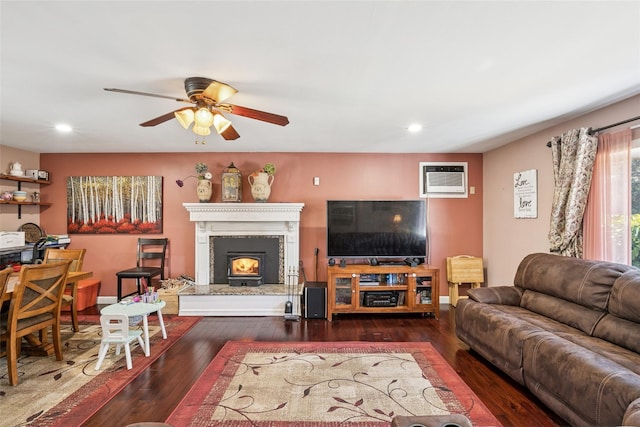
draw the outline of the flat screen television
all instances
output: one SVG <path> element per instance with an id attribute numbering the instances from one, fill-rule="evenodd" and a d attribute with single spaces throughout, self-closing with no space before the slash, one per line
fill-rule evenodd
<path id="1" fill-rule="evenodd" d="M 380 260 L 392 260 L 406 258 L 427 258 L 427 233 L 426 204 L 424 200 L 327 200 L 327 257 L 332 258 L 364 258 Z"/>

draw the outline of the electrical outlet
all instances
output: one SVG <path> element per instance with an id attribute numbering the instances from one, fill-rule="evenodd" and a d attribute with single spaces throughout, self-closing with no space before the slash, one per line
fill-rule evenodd
<path id="1" fill-rule="evenodd" d="M 313 178 L 313 185 L 315 186 L 319 186 L 320 184 L 320 177 L 317 177 L 317 176 Z"/>

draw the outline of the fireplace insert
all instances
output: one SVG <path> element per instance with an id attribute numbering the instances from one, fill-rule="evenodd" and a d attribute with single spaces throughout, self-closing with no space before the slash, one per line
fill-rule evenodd
<path id="1" fill-rule="evenodd" d="M 229 286 L 259 286 L 263 284 L 263 272 L 265 265 L 265 252 L 227 252 L 228 280 Z"/>

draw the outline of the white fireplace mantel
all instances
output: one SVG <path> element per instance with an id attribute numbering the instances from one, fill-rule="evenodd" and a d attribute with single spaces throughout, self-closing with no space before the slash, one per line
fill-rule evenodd
<path id="1" fill-rule="evenodd" d="M 304 203 L 184 203 L 183 205 L 189 213 L 190 221 L 195 223 L 195 278 L 196 288 L 210 289 L 216 285 L 211 284 L 211 268 L 210 245 L 211 237 L 224 236 L 284 236 L 284 272 L 298 274 L 300 237 L 300 216 Z M 196 289 L 188 295 L 180 294 L 180 315 L 282 315 L 287 298 L 285 291 L 285 283 L 281 283 L 282 292 L 275 296 L 253 295 L 247 296 L 201 295 Z"/>
<path id="2" fill-rule="evenodd" d="M 184 203 L 183 205 L 190 215 L 190 221 L 195 222 L 195 280 L 198 285 L 210 284 L 210 236 L 283 235 L 285 244 L 284 251 L 284 271 L 286 272 L 293 268 L 297 270 L 299 262 L 299 234 L 300 214 L 304 205 L 303 203 Z"/>

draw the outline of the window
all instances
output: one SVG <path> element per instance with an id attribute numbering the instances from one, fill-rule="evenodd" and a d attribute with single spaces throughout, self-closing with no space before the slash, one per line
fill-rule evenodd
<path id="1" fill-rule="evenodd" d="M 640 138 L 637 138 L 632 141 L 631 160 L 631 218 L 630 225 L 631 263 L 633 266 L 640 267 Z"/>
<path id="2" fill-rule="evenodd" d="M 638 227 L 632 226 L 633 212 L 640 212 L 640 196 L 635 209 L 632 208 L 633 167 L 636 166 L 638 179 L 640 176 L 640 162 L 633 162 L 632 143 L 634 136 L 640 144 L 640 134 L 634 135 L 630 129 L 601 134 L 598 143 L 598 152 L 595 160 L 593 177 L 584 218 L 584 258 L 628 264 L 635 264 L 632 250 L 635 245 L 633 241 L 637 241 L 637 261 L 640 265 L 640 215 L 638 215 Z M 635 149 L 636 159 L 640 160 L 640 149 Z M 640 178 L 636 186 L 640 186 Z"/>

